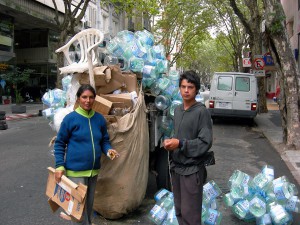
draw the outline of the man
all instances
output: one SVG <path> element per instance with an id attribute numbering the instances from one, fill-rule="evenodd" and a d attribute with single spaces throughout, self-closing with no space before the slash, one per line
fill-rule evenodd
<path id="1" fill-rule="evenodd" d="M 209 113 L 205 106 L 201 103 L 196 101 L 195 98 L 200 88 L 200 79 L 194 71 L 187 71 L 180 76 L 179 85 L 180 92 L 184 103 L 180 105 L 175 109 L 174 116 L 174 137 L 171 139 L 166 139 L 164 142 L 164 148 L 170 152 L 170 165 L 171 175 L 174 197 L 175 210 L 179 225 L 201 225 L 202 200 L 203 184 L 205 170 L 204 161 L 204 154 L 211 148 L 213 139 L 211 118 Z"/>

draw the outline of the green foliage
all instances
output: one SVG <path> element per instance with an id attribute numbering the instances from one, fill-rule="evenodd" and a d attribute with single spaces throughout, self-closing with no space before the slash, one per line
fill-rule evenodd
<path id="1" fill-rule="evenodd" d="M 278 4 L 280 4 L 281 3 L 276 3 L 274 6 L 274 13 L 271 13 L 267 16 L 273 18 L 271 26 L 269 28 L 270 33 L 273 34 L 278 34 L 282 32 L 285 28 L 284 27 L 284 21 L 286 20 L 286 16 L 285 15 L 282 11 L 282 6 Z"/>
<path id="2" fill-rule="evenodd" d="M 16 103 L 17 104 L 19 104 L 23 102 L 24 100 L 22 96 L 21 95 L 20 91 L 16 90 L 15 89 Z"/>
<path id="3" fill-rule="evenodd" d="M 115 13 L 126 12 L 129 17 L 139 15 L 141 12 L 146 13 L 150 16 L 153 16 L 158 14 L 159 13 L 158 8 L 159 10 L 159 1 L 157 0 L 121 0 L 123 1 L 117 0 L 101 0 L 101 6 L 106 6 L 110 4 L 113 5 L 114 9 L 117 12 Z"/>
<path id="4" fill-rule="evenodd" d="M 19 68 L 17 67 L 12 70 L 0 75 L 2 79 L 6 81 L 8 83 L 13 85 L 14 87 L 16 99 L 16 103 L 21 103 L 23 100 L 22 96 L 20 94 L 22 87 L 23 86 L 27 85 L 29 81 L 30 75 L 30 74 L 35 71 L 31 69 L 26 69 L 22 70 Z"/>

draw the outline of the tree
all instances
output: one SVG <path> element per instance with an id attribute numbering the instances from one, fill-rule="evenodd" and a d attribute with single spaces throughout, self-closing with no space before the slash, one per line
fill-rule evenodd
<path id="1" fill-rule="evenodd" d="M 208 1 L 212 8 L 212 10 L 216 12 L 216 17 L 217 23 L 214 28 L 217 39 L 220 46 L 227 51 L 230 56 L 233 67 L 233 71 L 245 72 L 242 63 L 242 58 L 243 48 L 248 45 L 248 37 L 243 26 L 228 3 L 229 2 L 221 2 L 217 0 L 208 0 Z"/>
<path id="2" fill-rule="evenodd" d="M 235 13 L 238 17 L 245 28 L 246 32 L 249 36 L 249 44 L 252 54 L 252 62 L 254 55 L 262 55 L 262 37 L 261 33 L 262 13 L 262 6 L 259 0 L 242 0 L 244 1 L 236 0 L 229 0 L 231 6 Z M 258 78 L 259 98 L 258 110 L 260 113 L 264 113 L 268 112 L 266 100 L 265 80 L 264 76 L 260 78 Z M 243 12 L 240 8 L 238 4 L 242 4 L 247 7 L 243 7 Z"/>
<path id="3" fill-rule="evenodd" d="M 31 69 L 25 69 L 21 70 L 20 68 L 16 67 L 11 70 L 6 72 L 6 73 L 1 74 L 1 78 L 7 82 L 13 85 L 15 93 L 16 101 L 17 104 L 19 104 L 23 102 L 23 99 L 20 92 L 25 85 L 28 84 L 30 75 L 30 74 L 35 71 Z"/>
<path id="4" fill-rule="evenodd" d="M 213 15 L 207 5 L 205 1 L 181 0 L 176 0 L 168 1 L 166 0 L 161 2 L 161 19 L 157 21 L 154 27 L 154 33 L 158 39 L 157 43 L 162 44 L 165 46 L 167 56 L 174 55 L 170 62 L 170 66 L 174 65 L 178 59 L 184 60 L 182 53 L 189 45 L 194 39 L 201 41 L 207 36 L 208 32 L 208 27 L 210 27 L 214 19 Z"/>
<path id="5" fill-rule="evenodd" d="M 58 0 L 52 0 L 55 10 L 55 17 L 54 19 L 57 25 L 60 32 L 60 40 L 59 38 L 58 46 L 63 46 L 67 40 L 68 36 L 73 35 L 75 32 L 75 28 L 80 24 L 82 19 L 84 16 L 89 3 L 92 0 L 85 0 L 75 1 L 77 2 L 70 0 L 59 0 L 60 2 L 63 1 L 64 7 L 64 9 L 63 20 L 60 20 L 60 15 L 61 17 L 62 13 L 58 11 L 58 7 L 57 6 Z M 64 66 L 64 58 L 63 53 L 59 53 L 57 59 L 57 67 L 59 68 Z M 57 76 L 57 81 L 56 85 L 58 88 L 62 86 L 61 81 L 62 81 L 63 75 L 59 73 L 59 70 Z"/>
<path id="6" fill-rule="evenodd" d="M 300 103 L 299 80 L 298 73 L 299 75 L 299 70 L 296 64 L 284 24 L 285 15 L 282 6 L 278 0 L 263 0 L 265 11 L 266 31 L 273 58 L 278 63 L 281 73 L 280 85 L 281 93 L 280 109 L 281 113 L 283 130 L 283 139 L 289 148 L 300 149 L 300 119 L 299 109 Z"/>

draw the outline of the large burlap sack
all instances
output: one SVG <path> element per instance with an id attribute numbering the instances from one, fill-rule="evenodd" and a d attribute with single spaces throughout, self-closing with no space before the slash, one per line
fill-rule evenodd
<path id="1" fill-rule="evenodd" d="M 143 200 L 146 192 L 148 177 L 149 151 L 149 141 L 148 124 L 146 116 L 146 108 L 142 92 L 140 92 L 137 103 L 132 111 L 124 116 L 118 119 L 116 123 L 108 124 L 108 129 L 112 145 L 112 147 L 120 153 L 120 157 L 112 161 L 108 159 L 108 157 L 103 156 L 101 160 L 101 169 L 98 178 L 94 202 L 94 209 L 104 217 L 110 219 L 117 219 L 125 215 L 139 207 Z"/>

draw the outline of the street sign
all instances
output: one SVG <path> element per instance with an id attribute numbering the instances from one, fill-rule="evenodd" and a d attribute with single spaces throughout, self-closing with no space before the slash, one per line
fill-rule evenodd
<path id="1" fill-rule="evenodd" d="M 263 69 L 265 65 L 263 58 L 256 58 L 254 61 L 254 68 L 257 70 L 263 70 Z"/>
<path id="2" fill-rule="evenodd" d="M 266 54 L 263 58 L 266 66 L 274 66 L 274 61 L 272 57 L 273 56 L 267 55 Z"/>
<path id="3" fill-rule="evenodd" d="M 250 58 L 243 58 L 243 67 L 251 67 L 251 62 Z"/>
<path id="4" fill-rule="evenodd" d="M 252 72 L 255 76 L 256 77 L 265 77 L 265 70 L 253 70 Z"/>

